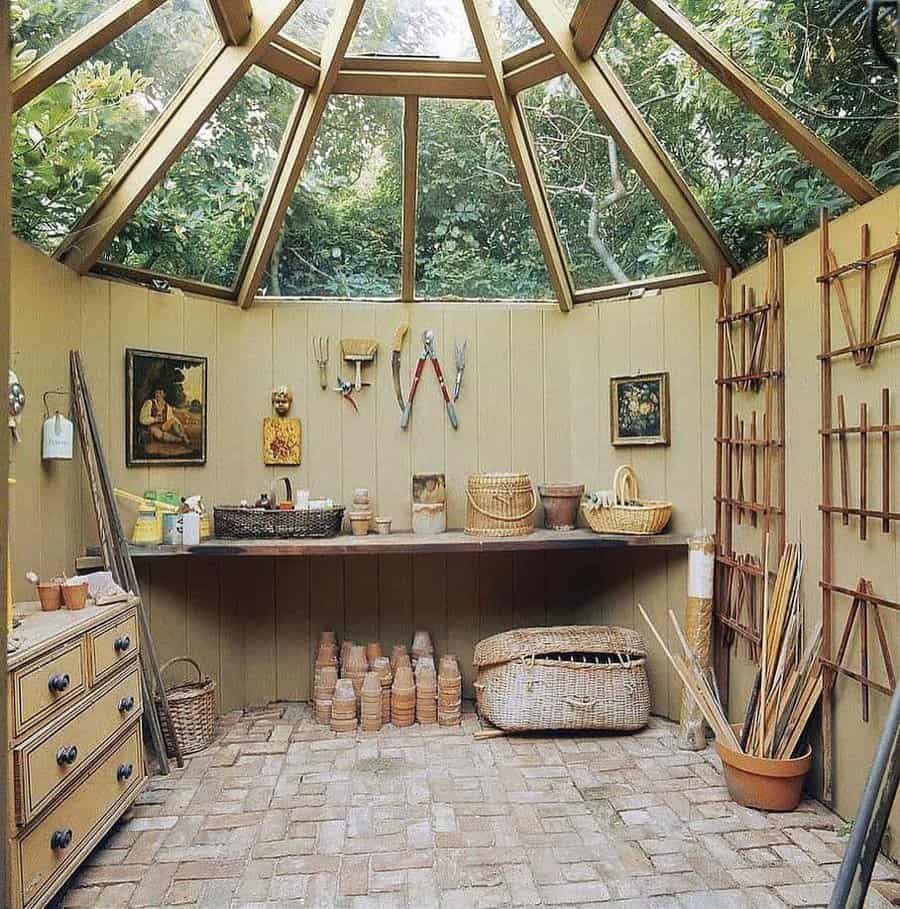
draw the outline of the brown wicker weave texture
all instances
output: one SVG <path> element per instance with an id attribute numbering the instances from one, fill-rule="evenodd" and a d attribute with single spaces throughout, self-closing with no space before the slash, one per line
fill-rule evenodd
<path id="1" fill-rule="evenodd" d="M 170 659 L 160 667 L 160 673 L 179 662 L 189 662 L 197 671 L 198 680 L 166 687 L 172 729 L 166 721 L 161 724 L 168 755 L 174 758 L 175 752 L 173 734 L 179 743 L 184 756 L 206 749 L 215 734 L 216 708 L 215 683 L 209 676 L 204 676 L 197 662 L 187 656 Z"/>
<path id="2" fill-rule="evenodd" d="M 564 626 L 551 628 L 518 629 L 488 638 L 476 645 L 475 664 L 480 668 L 475 686 L 481 714 L 492 724 L 509 731 L 560 729 L 589 729 L 619 731 L 634 731 L 644 727 L 649 719 L 650 696 L 644 656 L 645 652 L 641 636 L 632 630 L 605 626 Z M 576 658 L 545 658 L 541 654 L 578 654 Z M 606 654 L 608 662 L 590 662 L 591 654 Z"/>

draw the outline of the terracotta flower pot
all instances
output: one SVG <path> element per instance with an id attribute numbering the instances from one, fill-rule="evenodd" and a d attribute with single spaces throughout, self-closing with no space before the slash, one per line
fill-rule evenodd
<path id="1" fill-rule="evenodd" d="M 88 596 L 88 586 L 86 582 L 79 584 L 67 584 L 61 585 L 62 596 L 65 607 L 70 610 L 78 610 L 85 607 Z"/>
<path id="2" fill-rule="evenodd" d="M 742 806 L 770 811 L 794 811 L 801 800 L 803 782 L 812 764 L 812 750 L 809 745 L 800 757 L 783 760 L 764 758 L 737 752 L 717 741 L 714 746 L 722 761 L 727 788 L 732 799 Z M 737 725 L 734 730 L 740 735 L 741 726 Z"/>
<path id="3" fill-rule="evenodd" d="M 584 491 L 584 484 L 558 483 L 540 484 L 538 488 L 544 508 L 545 528 L 561 531 L 570 531 L 575 529 L 579 507 Z"/>
<path id="4" fill-rule="evenodd" d="M 60 609 L 63 604 L 62 594 L 60 584 L 56 583 L 38 583 L 37 589 L 42 611 L 54 611 Z"/>

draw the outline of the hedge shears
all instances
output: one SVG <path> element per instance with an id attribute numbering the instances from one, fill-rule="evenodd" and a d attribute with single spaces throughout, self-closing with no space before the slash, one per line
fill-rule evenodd
<path id="1" fill-rule="evenodd" d="M 445 403 L 450 423 L 454 429 L 458 429 L 458 420 L 455 408 L 446 384 L 439 362 L 434 349 L 434 332 L 428 328 L 423 334 L 423 348 L 417 362 L 408 398 L 401 416 L 401 428 L 405 430 L 408 426 L 414 399 L 422 374 L 426 360 L 431 360 Z"/>

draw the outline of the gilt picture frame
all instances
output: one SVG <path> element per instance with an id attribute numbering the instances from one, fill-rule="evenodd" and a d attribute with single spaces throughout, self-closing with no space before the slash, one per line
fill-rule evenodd
<path id="1" fill-rule="evenodd" d="M 207 357 L 128 348 L 125 352 L 126 401 L 125 416 L 126 466 L 196 466 L 205 464 L 207 457 Z"/>
<path id="2" fill-rule="evenodd" d="M 616 447 L 670 445 L 670 419 L 669 374 L 665 372 L 610 377 L 610 434 L 611 444 Z"/>

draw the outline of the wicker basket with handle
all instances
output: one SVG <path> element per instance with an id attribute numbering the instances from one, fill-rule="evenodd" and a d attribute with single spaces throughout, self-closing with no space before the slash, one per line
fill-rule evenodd
<path id="1" fill-rule="evenodd" d="M 652 500 L 640 501 L 637 476 L 629 465 L 622 465 L 615 472 L 613 487 L 614 504 L 603 505 L 587 500 L 582 503 L 582 513 L 593 531 L 597 533 L 648 535 L 660 533 L 666 526 L 671 518 L 672 510 L 672 502 Z"/>
<path id="2" fill-rule="evenodd" d="M 479 642 L 476 647 L 474 661 L 478 671 L 475 687 L 480 714 L 496 726 L 509 731 L 564 729 L 589 729 L 633 732 L 646 726 L 649 719 L 650 695 L 645 663 L 646 651 L 640 635 L 632 630 L 607 626 L 560 626 L 556 627 L 518 629 L 502 633 Z"/>
<path id="3" fill-rule="evenodd" d="M 173 758 L 176 754 L 175 741 L 179 743 L 182 756 L 204 750 L 214 738 L 216 714 L 216 683 L 209 676 L 204 676 L 197 662 L 188 656 L 169 659 L 160 668 L 161 675 L 174 664 L 184 662 L 191 664 L 196 670 L 198 679 L 165 687 L 171 720 L 171 729 L 160 707 L 159 694 L 155 696 L 168 755 Z"/>
<path id="4" fill-rule="evenodd" d="M 466 487 L 467 506 L 465 532 L 469 535 L 495 537 L 510 537 L 530 534 L 534 529 L 534 514 L 537 504 L 537 493 L 528 475 L 523 473 L 497 473 L 493 474 L 473 474 L 468 477 Z"/>

